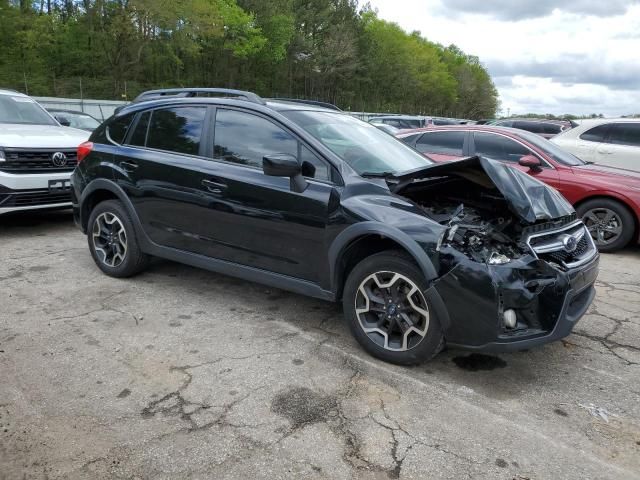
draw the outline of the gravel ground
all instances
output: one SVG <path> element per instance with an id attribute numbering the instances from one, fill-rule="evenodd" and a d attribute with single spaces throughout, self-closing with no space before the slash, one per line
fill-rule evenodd
<path id="1" fill-rule="evenodd" d="M 371 358 L 351 339 L 338 306 L 172 263 L 156 261 L 147 272 L 130 280 L 116 280 L 102 275 L 92 262 L 83 237 L 65 212 L 0 218 L 0 479 L 257 479 L 300 478 L 601 479 L 640 478 L 640 249 L 634 248 L 617 255 L 603 255 L 596 302 L 572 335 L 563 341 L 534 350 L 497 356 L 481 356 L 448 349 L 427 365 L 411 368 L 394 367 Z"/>

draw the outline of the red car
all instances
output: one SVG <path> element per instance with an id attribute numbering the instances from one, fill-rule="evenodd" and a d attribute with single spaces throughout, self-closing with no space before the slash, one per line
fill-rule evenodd
<path id="1" fill-rule="evenodd" d="M 536 134 L 516 129 L 482 125 L 467 125 L 421 129 L 397 134 L 399 138 L 436 162 L 448 161 L 476 155 L 510 163 L 515 167 L 556 188 L 572 203 L 590 231 L 600 251 L 609 252 L 616 251 L 639 239 L 640 227 L 640 173 L 608 166 L 586 163 Z"/>

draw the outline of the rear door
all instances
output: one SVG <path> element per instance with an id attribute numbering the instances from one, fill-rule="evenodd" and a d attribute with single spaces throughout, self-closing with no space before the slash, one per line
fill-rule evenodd
<path id="1" fill-rule="evenodd" d="M 455 131 L 439 131 L 427 132 L 415 141 L 415 148 L 420 152 L 437 162 L 449 161 L 459 159 L 465 156 L 465 148 L 469 132 L 459 130 Z"/>
<path id="2" fill-rule="evenodd" d="M 615 123 L 610 126 L 609 134 L 605 141 L 606 149 L 606 153 L 598 154 L 596 162 L 617 167 L 640 171 L 640 123 L 631 122 L 625 123 Z M 604 145 L 600 148 L 605 151 Z"/>
<path id="3" fill-rule="evenodd" d="M 472 148 L 475 155 L 481 156 L 507 163 L 556 188 L 560 187 L 559 178 L 557 171 L 535 152 L 523 143 L 504 135 L 492 132 L 481 132 L 477 131 L 473 133 L 473 143 Z M 519 160 L 525 155 L 534 155 L 542 162 L 542 168 L 538 171 L 534 171 L 519 165 Z"/>
<path id="4" fill-rule="evenodd" d="M 140 219 L 144 230 L 153 242 L 159 245 L 187 251 L 197 251 L 203 216 L 211 207 L 212 199 L 203 189 L 201 181 L 207 176 L 206 170 L 211 161 L 206 156 L 206 144 L 200 140 L 206 135 L 208 117 L 213 113 L 206 105 L 186 105 L 171 107 L 162 107 L 139 113 L 125 144 L 121 149 L 116 162 L 119 168 L 116 180 L 129 196 Z"/>
<path id="5" fill-rule="evenodd" d="M 597 161 L 607 157 L 609 154 L 610 146 L 604 143 L 609 134 L 610 124 L 604 124 L 589 129 L 580 135 L 576 141 L 575 150 L 570 150 L 577 156 L 584 161 L 596 162 Z"/>

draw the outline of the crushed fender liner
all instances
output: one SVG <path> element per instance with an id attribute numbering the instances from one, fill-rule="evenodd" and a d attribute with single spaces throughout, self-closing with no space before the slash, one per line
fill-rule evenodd
<path id="1" fill-rule="evenodd" d="M 511 211 L 521 219 L 531 224 L 545 220 L 553 220 L 574 214 L 574 209 L 560 193 L 512 166 L 478 156 L 457 161 L 430 166 L 410 171 L 388 179 L 399 182 L 391 188 L 393 192 L 398 194 L 415 181 L 441 177 L 460 177 L 486 188 L 495 188 L 501 193 L 509 206 Z"/>

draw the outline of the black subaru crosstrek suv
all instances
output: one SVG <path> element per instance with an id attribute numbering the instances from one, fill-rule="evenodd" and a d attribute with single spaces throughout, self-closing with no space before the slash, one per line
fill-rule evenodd
<path id="1" fill-rule="evenodd" d="M 250 92 L 219 89 L 174 89 L 147 92 L 101 125 L 78 150 L 79 164 L 72 176 L 74 212 L 78 224 L 88 237 L 89 250 L 100 270 L 113 277 L 129 277 L 143 270 L 152 255 L 331 301 L 342 301 L 345 317 L 354 336 L 369 354 L 393 363 L 412 364 L 429 360 L 446 345 L 482 351 L 513 351 L 547 343 L 567 336 L 593 300 L 599 255 L 590 235 L 569 204 L 558 192 L 510 166 L 476 157 L 436 166 L 418 152 L 375 127 L 334 109 L 297 101 L 265 100 Z"/>

